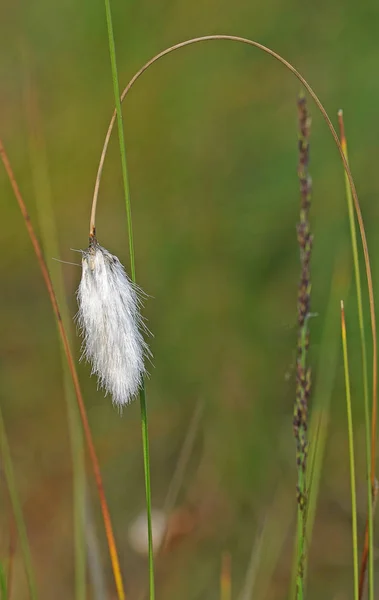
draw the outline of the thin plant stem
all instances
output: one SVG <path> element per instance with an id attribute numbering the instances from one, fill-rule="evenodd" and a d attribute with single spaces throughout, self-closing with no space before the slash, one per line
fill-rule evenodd
<path id="1" fill-rule="evenodd" d="M 31 554 L 28 539 L 26 527 L 16 485 L 13 468 L 12 460 L 2 412 L 0 407 L 0 449 L 3 462 L 4 470 L 16 525 L 24 562 L 29 592 L 31 600 L 37 600 L 38 596 L 32 563 Z"/>
<path id="2" fill-rule="evenodd" d="M 263 520 L 263 524 L 260 531 L 255 537 L 245 578 L 242 590 L 238 596 L 238 600 L 250 600 L 255 597 L 263 598 L 265 596 L 254 596 L 254 589 L 256 582 L 262 551 L 263 541 L 268 532 L 268 524 L 267 513 Z M 278 546 L 275 543 L 275 552 Z"/>
<path id="3" fill-rule="evenodd" d="M 338 303 L 341 296 L 341 287 L 346 292 L 350 287 L 350 269 L 339 256 L 335 262 L 330 291 L 325 316 L 320 344 L 319 358 L 316 371 L 323 374 L 322 378 L 317 378 L 312 395 L 312 411 L 309 429 L 309 450 L 308 465 L 306 477 L 307 503 L 305 543 L 309 549 L 311 543 L 317 507 L 317 501 L 319 493 L 321 474 L 323 463 L 330 417 L 330 406 L 337 366 L 339 346 L 338 329 L 338 319 L 336 322 L 336 306 L 339 311 Z M 294 598 L 296 589 L 297 563 L 294 559 L 292 567 L 291 585 L 289 598 Z M 308 564 L 305 560 L 304 571 L 304 582 L 306 587 L 308 572 Z"/>
<path id="4" fill-rule="evenodd" d="M 163 508 L 165 514 L 169 515 L 175 506 L 181 486 L 183 482 L 184 474 L 192 452 L 201 417 L 203 413 L 204 405 L 202 400 L 197 403 L 186 434 L 177 462 L 166 496 Z"/>
<path id="5" fill-rule="evenodd" d="M 10 600 L 12 592 L 13 579 L 14 563 L 16 548 L 16 526 L 14 518 L 12 516 L 9 530 L 9 544 L 7 574 L 7 599 L 5 600 Z"/>
<path id="6" fill-rule="evenodd" d="M 336 308 L 340 297 L 341 283 L 347 291 L 350 287 L 350 272 L 339 257 L 335 262 L 331 286 L 325 317 L 320 346 L 318 370 L 323 376 L 317 379 L 313 394 L 311 423 L 309 436 L 310 442 L 310 450 L 309 459 L 310 467 L 307 473 L 308 504 L 307 519 L 306 540 L 311 541 L 315 518 L 320 481 L 330 417 L 330 405 L 336 372 L 339 348 L 338 339 L 338 320 L 336 320 Z"/>
<path id="7" fill-rule="evenodd" d="M 154 600 L 155 596 L 154 567 L 153 542 L 152 535 L 151 506 L 151 494 L 150 471 L 149 446 L 148 429 L 148 423 L 146 403 L 145 392 L 145 386 L 142 384 L 140 391 L 140 406 L 141 418 L 142 436 L 143 450 L 144 470 L 145 482 L 146 504 L 147 515 L 148 537 L 148 549 L 149 571 L 149 580 L 150 600 Z"/>
<path id="8" fill-rule="evenodd" d="M 297 485 L 297 552 L 296 585 L 296 599 L 303 600 L 304 596 L 305 551 L 306 520 L 307 516 L 307 499 L 306 476 L 306 466 L 307 444 L 305 435 L 306 429 L 304 424 L 299 427 L 299 434 L 303 447 L 298 448 L 297 456 L 298 466 L 297 470 L 298 474 Z M 303 351 L 299 364 L 304 374 L 306 370 L 306 355 Z M 307 333 L 307 325 L 301 333 L 301 346 L 305 350 L 305 340 Z"/>
<path id="9" fill-rule="evenodd" d="M 311 388 L 311 371 L 308 365 L 310 303 L 311 299 L 311 277 L 310 266 L 313 243 L 313 236 L 310 230 L 309 214 L 311 203 L 311 179 L 308 171 L 311 121 L 308 111 L 304 94 L 300 94 L 297 104 L 298 110 L 299 134 L 299 148 L 298 175 L 300 187 L 300 215 L 297 227 L 297 235 L 300 253 L 300 276 L 298 288 L 297 308 L 298 320 L 298 336 L 296 366 L 296 396 L 294 408 L 293 427 L 296 444 L 296 461 L 298 477 L 297 484 L 297 557 L 296 580 L 296 598 L 302 600 L 304 596 L 305 566 L 305 544 L 308 501 L 307 476 L 308 438 L 308 410 Z"/>
<path id="10" fill-rule="evenodd" d="M 8 600 L 7 583 L 7 581 L 3 564 L 0 561 L 0 600 Z"/>
<path id="11" fill-rule="evenodd" d="M 87 555 L 89 578 L 91 584 L 93 596 L 92 600 L 104 600 L 108 597 L 104 569 L 102 564 L 100 542 L 95 526 L 95 522 L 88 488 L 85 493 L 85 517 L 86 525 L 85 529 L 87 549 Z"/>
<path id="12" fill-rule="evenodd" d="M 14 176 L 12 168 L 3 144 L 0 138 L 0 156 L 12 187 L 13 192 L 17 201 L 36 255 L 49 296 L 57 323 L 59 333 L 67 360 L 74 387 L 89 454 L 95 478 L 103 519 L 114 578 L 119 600 L 125 600 L 125 596 L 116 545 L 109 511 L 105 495 L 100 468 L 95 449 L 77 374 L 68 339 L 62 319 L 54 289 L 40 245 L 35 233 L 29 214 Z"/>
<path id="13" fill-rule="evenodd" d="M 375 302 L 369 253 L 364 224 L 357 193 L 352 174 L 337 133 L 326 110 L 311 86 L 295 67 L 280 55 L 269 48 L 253 40 L 237 36 L 216 34 L 191 39 L 178 43 L 158 53 L 142 66 L 125 87 L 120 97 L 121 103 L 141 75 L 162 58 L 180 49 L 197 43 L 209 41 L 226 40 L 246 44 L 254 47 L 268 54 L 287 68 L 302 84 L 308 92 L 322 115 L 334 140 L 338 150 L 348 179 L 353 198 L 356 215 L 359 227 L 364 256 L 369 298 L 371 328 L 373 348 L 373 369 L 372 376 L 373 380 L 372 395 L 372 443 L 373 447 L 371 455 L 375 461 L 377 409 L 377 347 Z M 90 224 L 90 233 L 95 227 L 95 223 L 97 203 L 101 178 L 108 146 L 117 113 L 117 108 L 113 113 L 106 135 L 100 159 L 95 185 L 92 204 Z"/>
<path id="14" fill-rule="evenodd" d="M 117 67 L 115 43 L 114 36 L 110 0 L 105 0 L 105 5 L 110 55 L 114 94 L 116 107 L 119 143 L 123 183 L 125 199 L 125 204 L 127 216 L 127 222 L 129 245 L 131 277 L 134 282 L 136 278 L 135 267 L 135 258 L 131 209 L 129 185 L 126 156 L 126 151 L 121 104 L 119 86 Z M 95 222 L 94 218 L 90 228 L 90 235 L 95 231 Z"/>
<path id="15" fill-rule="evenodd" d="M 126 210 L 130 260 L 131 278 L 134 283 L 136 281 L 135 256 L 134 245 L 130 195 L 126 155 L 126 151 L 121 104 L 116 57 L 116 53 L 111 11 L 110 0 L 105 0 L 105 5 L 110 55 L 113 84 L 117 118 L 119 143 L 125 202 Z M 145 384 L 143 380 L 139 393 L 142 435 L 145 485 L 147 518 L 148 543 L 149 582 L 150 596 L 150 600 L 154 600 L 155 594 L 154 571 L 154 561 L 152 527 L 151 516 L 151 494 L 150 471 L 148 423 L 146 400 Z M 92 210 L 90 228 L 90 237 L 95 235 L 95 212 Z"/>
<path id="16" fill-rule="evenodd" d="M 192 451 L 198 429 L 204 406 L 202 401 L 198 401 L 196 406 L 185 436 L 178 458 L 174 472 L 170 481 L 163 506 L 163 511 L 166 516 L 169 516 L 176 504 L 185 473 Z M 154 564 L 156 571 L 158 568 L 159 560 L 162 555 L 161 550 L 165 548 L 165 543 L 163 539 L 163 543 L 155 554 Z M 148 596 L 150 584 L 141 595 L 141 600 Z"/>
<path id="17" fill-rule="evenodd" d="M 44 252 L 46 257 L 50 257 L 50 267 L 53 283 L 61 309 L 62 320 L 65 327 L 70 344 L 72 344 L 72 338 L 70 330 L 70 319 L 67 304 L 65 300 L 64 282 L 60 266 L 51 271 L 51 257 L 59 257 L 58 234 L 52 200 L 52 194 L 48 172 L 47 156 L 45 142 L 43 137 L 36 89 L 33 85 L 29 74 L 25 88 L 25 101 L 29 132 L 29 146 L 32 171 L 32 177 Z M 63 372 L 64 393 L 66 401 L 69 433 L 71 449 L 71 460 L 73 472 L 73 508 L 75 563 L 75 600 L 86 600 L 86 548 L 84 534 L 84 504 L 86 481 L 83 436 L 79 413 L 71 378 L 63 348 L 61 345 L 61 357 Z"/>
<path id="18" fill-rule="evenodd" d="M 353 424 L 351 402 L 350 379 L 348 357 L 346 326 L 344 304 L 341 300 L 341 327 L 344 365 L 347 409 L 349 452 L 350 475 L 351 483 L 351 497 L 352 519 L 352 532 L 353 554 L 354 591 L 354 600 L 358 600 L 359 596 L 358 553 L 357 515 L 356 492 L 355 463 L 354 447 Z"/>
<path id="19" fill-rule="evenodd" d="M 258 544 L 256 551 L 260 554 L 256 558 L 255 572 L 254 577 L 255 581 L 252 593 L 248 594 L 248 587 L 239 600 L 265 599 L 269 595 L 273 579 L 281 557 L 285 551 L 285 545 L 292 528 L 294 519 L 293 490 L 289 491 L 287 482 L 283 481 L 278 487 L 275 493 L 273 500 L 268 508 L 264 518 L 264 522 L 261 533 L 262 539 Z M 258 557 L 260 561 L 259 572 L 258 574 Z M 292 598 L 294 594 L 290 594 L 289 598 Z M 296 585 L 296 577 L 294 581 Z"/>
<path id="20" fill-rule="evenodd" d="M 363 594 L 367 564 L 368 559 L 369 571 L 369 599 L 374 600 L 374 567 L 373 544 L 373 499 L 375 487 L 375 457 L 371 453 L 372 435 L 375 435 L 375 431 L 371 431 L 369 400 L 368 371 L 365 327 L 364 324 L 361 280 L 353 202 L 350 187 L 345 173 L 345 178 L 346 196 L 348 208 L 350 231 L 355 277 L 358 314 L 362 362 L 364 404 L 366 453 L 367 485 L 367 500 L 368 510 L 364 545 L 361 563 L 359 591 L 359 597 L 362 598 Z M 343 116 L 343 110 L 338 111 L 338 117 L 340 132 L 340 140 L 347 162 L 348 160 L 347 142 L 345 132 Z"/>

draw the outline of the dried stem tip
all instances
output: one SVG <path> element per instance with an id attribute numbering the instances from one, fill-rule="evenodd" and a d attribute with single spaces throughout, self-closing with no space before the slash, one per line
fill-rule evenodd
<path id="1" fill-rule="evenodd" d="M 84 338 L 82 358 L 86 358 L 92 365 L 92 372 L 98 376 L 99 384 L 106 392 L 111 394 L 114 403 L 121 406 L 130 402 L 137 392 L 142 382 L 145 371 L 144 358 L 149 351 L 140 331 L 145 328 L 140 313 L 140 289 L 131 282 L 118 258 L 99 245 L 94 235 L 90 240 L 89 248 L 82 255 L 82 276 L 77 295 L 79 310 L 77 316 L 77 321 Z"/>

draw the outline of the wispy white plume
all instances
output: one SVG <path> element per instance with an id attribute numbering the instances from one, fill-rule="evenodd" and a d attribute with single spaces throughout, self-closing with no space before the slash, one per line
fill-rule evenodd
<path id="1" fill-rule="evenodd" d="M 144 358 L 149 352 L 140 330 L 145 328 L 140 313 L 140 290 L 128 277 L 119 259 L 101 246 L 93 238 L 88 249 L 82 253 L 82 277 L 77 293 L 79 309 L 77 316 L 77 321 L 83 336 L 82 358 L 86 358 L 92 365 L 92 372 L 98 376 L 99 385 L 105 389 L 106 393 L 111 394 L 114 403 L 120 406 L 127 404 L 132 400 L 141 385 L 145 371 Z"/>

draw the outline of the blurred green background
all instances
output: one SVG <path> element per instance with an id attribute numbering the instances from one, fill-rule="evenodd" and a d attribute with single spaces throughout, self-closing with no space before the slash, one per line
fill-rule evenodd
<path id="1" fill-rule="evenodd" d="M 143 312 L 154 335 L 149 341 L 154 356 L 147 385 L 151 438 L 153 506 L 162 510 L 198 405 L 202 411 L 169 518 L 172 541 L 157 561 L 157 598 L 218 598 L 221 555 L 231 553 L 233 597 L 242 599 L 253 548 L 260 539 L 254 592 L 257 599 L 288 597 L 295 502 L 295 450 L 292 431 L 296 337 L 296 303 L 299 262 L 296 234 L 299 200 L 297 173 L 297 80 L 273 59 L 248 46 L 222 41 L 195 45 L 167 57 L 142 76 L 123 105 L 136 251 L 137 281 L 149 295 Z M 41 207 L 50 187 L 61 260 L 80 262 L 73 251 L 87 246 L 90 205 L 103 140 L 114 105 L 104 7 L 102 1 L 28 2 L 20 0 L 0 6 L 0 132 L 37 232 L 45 214 Z M 302 72 L 321 99 L 335 124 L 337 110 L 343 107 L 352 167 L 367 229 L 375 288 L 379 279 L 377 225 L 379 221 L 377 168 L 379 83 L 377 37 L 379 9 L 374 1 L 267 2 L 112 1 L 121 88 L 144 62 L 167 46 L 194 36 L 223 32 L 250 37 L 278 51 Z M 73 598 L 72 466 L 59 342 L 50 303 L 24 225 L 4 170 L 0 168 L 1 212 L 0 308 L 1 398 L 41 598 Z M 315 386 L 322 385 L 325 374 L 318 367 L 328 350 L 336 359 L 327 444 L 314 539 L 309 546 L 309 598 L 352 596 L 351 523 L 343 372 L 339 346 L 339 298 L 346 300 L 358 459 L 359 528 L 362 533 L 365 517 L 365 491 L 363 413 L 358 327 L 354 294 L 349 288 L 352 266 L 342 167 L 332 137 L 312 103 L 311 173 L 313 180 L 312 227 L 315 239 L 312 267 L 312 309 L 319 315 L 311 321 L 311 356 Z M 146 587 L 147 562 L 133 551 L 128 536 L 129 525 L 145 507 L 138 401 L 120 415 L 98 389 L 87 364 L 78 367 L 112 516 L 129 598 L 143 598 Z M 117 134 L 112 137 L 101 186 L 97 224 L 98 240 L 130 268 Z M 80 268 L 55 262 L 47 256 L 53 278 L 62 270 L 77 360 L 81 353 L 73 322 Z M 102 558 L 104 582 L 111 598 L 113 584 L 92 475 L 89 468 L 89 496 Z M 3 560 L 7 557 L 11 516 L 5 483 L 1 483 L 0 550 Z M 20 552 L 16 550 L 13 599 L 27 598 Z M 330 304 L 334 323 L 321 343 Z M 36 172 L 47 167 L 48 179 L 37 180 Z M 332 304 L 329 300 L 333 276 L 336 283 Z"/>

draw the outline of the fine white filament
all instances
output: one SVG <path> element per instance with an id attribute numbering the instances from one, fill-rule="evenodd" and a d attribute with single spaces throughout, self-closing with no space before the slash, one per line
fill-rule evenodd
<path id="1" fill-rule="evenodd" d="M 82 276 L 77 295 L 79 310 L 76 318 L 83 337 L 82 356 L 92 364 L 92 374 L 97 374 L 99 385 L 112 396 L 113 403 L 121 406 L 129 403 L 136 394 L 142 382 L 145 371 L 144 358 L 149 351 L 141 333 L 144 326 L 139 310 L 140 306 L 139 290 L 128 277 L 119 259 L 101 246 L 93 239 L 88 249 L 82 253 Z"/>

